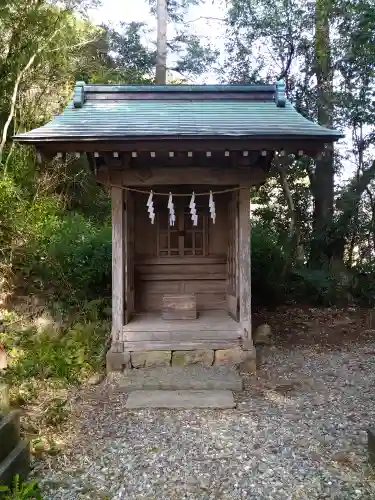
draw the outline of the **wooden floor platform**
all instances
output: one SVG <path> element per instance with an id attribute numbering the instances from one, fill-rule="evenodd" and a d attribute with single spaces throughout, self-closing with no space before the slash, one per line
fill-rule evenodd
<path id="1" fill-rule="evenodd" d="M 163 320 L 160 313 L 142 313 L 134 317 L 128 324 L 123 327 L 123 334 L 120 342 L 124 342 L 124 349 L 131 351 L 164 350 L 225 349 L 242 344 L 239 332 L 239 324 L 229 317 L 225 311 L 202 311 L 196 320 Z"/>

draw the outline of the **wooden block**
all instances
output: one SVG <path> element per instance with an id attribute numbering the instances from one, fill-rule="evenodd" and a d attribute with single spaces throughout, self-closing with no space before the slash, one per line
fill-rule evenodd
<path id="1" fill-rule="evenodd" d="M 0 463 L 15 449 L 19 442 L 20 438 L 20 411 L 12 411 L 0 419 Z"/>
<path id="2" fill-rule="evenodd" d="M 178 320 L 197 319 L 196 297 L 195 294 L 164 294 L 162 297 L 162 318 L 165 320 Z"/>

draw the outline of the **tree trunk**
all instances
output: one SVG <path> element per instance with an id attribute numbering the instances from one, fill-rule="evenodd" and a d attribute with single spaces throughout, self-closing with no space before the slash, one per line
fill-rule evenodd
<path id="1" fill-rule="evenodd" d="M 334 186 L 333 145 L 329 145 L 316 161 L 314 181 L 311 187 L 314 198 L 313 231 L 311 245 L 310 264 L 314 267 L 321 268 L 324 264 L 329 262 L 329 251 L 327 247 L 327 234 L 331 227 L 333 218 Z M 329 22 L 332 9 L 332 0 L 316 0 L 315 21 L 315 70 L 317 85 L 317 105 L 318 121 L 320 125 L 331 128 L 333 124 L 332 83 L 333 78 L 330 45 L 330 29 Z"/>
<path id="2" fill-rule="evenodd" d="M 167 4 L 167 0 L 157 0 L 157 8 L 156 12 L 157 16 L 157 48 L 156 61 L 155 84 L 166 84 L 167 44 L 167 27 L 168 19 Z"/>
<path id="3" fill-rule="evenodd" d="M 295 240 L 294 257 L 296 262 L 299 264 L 303 264 L 305 259 L 305 254 L 303 240 L 297 215 L 294 203 L 292 194 L 287 180 L 285 167 L 284 162 L 279 159 L 280 158 L 275 158 L 275 165 L 280 177 L 280 180 L 285 198 L 287 202 L 290 220 L 289 229 L 289 234 L 290 240 L 296 239 Z"/>
<path id="4" fill-rule="evenodd" d="M 19 71 L 13 86 L 9 113 L 1 134 L 0 145 L 0 164 L 2 163 L 4 151 L 6 144 L 8 135 L 8 131 L 13 119 L 15 114 L 17 101 L 18 97 L 19 88 L 23 77 L 33 65 L 37 57 L 48 45 L 63 28 L 61 27 L 54 31 L 44 44 L 39 47 L 29 59 L 25 66 L 21 69 Z"/>

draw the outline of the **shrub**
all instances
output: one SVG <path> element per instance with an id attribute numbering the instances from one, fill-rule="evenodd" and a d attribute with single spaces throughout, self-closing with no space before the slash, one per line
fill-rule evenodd
<path id="1" fill-rule="evenodd" d="M 12 488 L 5 486 L 0 486 L 0 497 L 4 500 L 41 500 L 42 498 L 38 485 L 35 481 L 27 482 L 22 482 L 17 474 L 14 479 Z"/>
<path id="2" fill-rule="evenodd" d="M 347 301 L 348 297 L 348 285 L 343 281 L 341 276 L 329 270 L 313 270 L 315 269 L 303 268 L 292 269 L 288 276 L 287 282 L 288 290 L 288 296 L 293 298 L 293 300 L 305 303 L 310 303 L 316 305 L 329 306 Z"/>
<path id="3" fill-rule="evenodd" d="M 71 303 L 77 303 L 83 300 L 89 300 L 110 295 L 111 275 L 111 228 L 109 224 L 103 224 L 95 223 L 79 214 L 68 214 L 53 221 L 48 220 L 36 235 L 32 244 L 28 250 L 25 268 L 33 280 L 41 289 L 53 291 L 54 295 Z"/>
<path id="4" fill-rule="evenodd" d="M 7 369 L 4 378 L 11 385 L 17 386 L 25 381 L 51 379 L 71 383 L 77 383 L 103 368 L 107 340 L 110 329 L 108 323 L 96 321 L 84 323 L 78 322 L 68 329 L 62 335 L 53 335 L 47 331 L 42 334 L 37 334 L 36 330 L 32 328 L 18 332 L 10 331 L 1 339 L 10 355 L 10 365 Z"/>
<path id="5" fill-rule="evenodd" d="M 352 279 L 352 291 L 353 299 L 357 302 L 363 306 L 368 307 L 374 307 L 375 303 L 375 264 L 370 264 L 353 270 Z"/>
<path id="6" fill-rule="evenodd" d="M 251 255 L 252 295 L 255 300 L 265 304 L 274 304 L 283 300 L 285 296 L 285 288 L 284 271 L 286 263 L 286 258 L 283 251 L 282 246 L 278 240 L 276 233 L 266 226 L 260 223 L 257 223 L 252 226 L 251 239 L 252 244 Z"/>

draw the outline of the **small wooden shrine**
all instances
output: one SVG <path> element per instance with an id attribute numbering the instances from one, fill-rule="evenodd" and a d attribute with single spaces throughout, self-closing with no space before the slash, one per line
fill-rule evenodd
<path id="1" fill-rule="evenodd" d="M 324 128 L 302 117 L 286 99 L 282 81 L 274 85 L 88 85 L 77 81 L 72 101 L 64 112 L 42 127 L 16 136 L 13 140 L 34 145 L 38 154 L 48 159 L 71 152 L 77 155 L 86 154 L 98 181 L 109 187 L 112 200 L 112 298 L 112 346 L 107 357 L 108 370 L 119 370 L 125 367 L 180 362 L 185 351 L 189 360 L 201 359 L 207 364 L 224 362 L 237 356 L 237 361 L 253 357 L 251 334 L 250 202 L 249 187 L 265 182 L 274 156 L 323 154 L 326 146 L 341 137 L 341 132 Z"/>

